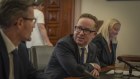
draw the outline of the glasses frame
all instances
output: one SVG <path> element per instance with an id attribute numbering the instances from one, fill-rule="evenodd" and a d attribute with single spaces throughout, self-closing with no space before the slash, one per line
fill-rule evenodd
<path id="1" fill-rule="evenodd" d="M 35 18 L 23 17 L 24 20 L 30 20 L 34 23 L 36 23 L 36 18 Z"/>
<path id="2" fill-rule="evenodd" d="M 91 30 L 87 28 L 85 29 L 81 27 L 83 26 L 75 26 L 75 31 L 79 32 L 83 31 L 84 34 L 89 34 L 93 32 L 97 32 L 92 30 Z"/>

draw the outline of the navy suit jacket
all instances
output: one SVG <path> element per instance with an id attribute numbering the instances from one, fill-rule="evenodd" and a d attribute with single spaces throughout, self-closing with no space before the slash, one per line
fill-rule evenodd
<path id="1" fill-rule="evenodd" d="M 18 50 L 19 62 L 21 62 L 17 65 L 19 65 L 18 70 L 19 70 L 18 72 L 20 73 L 16 74 L 15 75 L 15 79 L 36 79 L 37 73 L 36 75 L 36 71 L 32 66 L 29 60 L 28 56 L 28 52 L 25 44 L 23 43 L 22 43 L 18 46 Z M 9 79 L 9 59 L 7 49 L 3 39 L 0 33 L 0 79 Z M 15 72 L 17 68 L 15 68 L 14 70 Z"/>
<path id="2" fill-rule="evenodd" d="M 99 63 L 97 58 L 96 55 L 96 46 L 92 43 L 91 42 L 88 46 L 88 55 L 87 60 L 85 64 L 80 64 L 80 56 L 78 47 L 73 38 L 73 35 L 69 35 L 71 36 L 67 36 L 59 40 L 55 47 L 53 52 L 52 55 L 52 56 L 48 65 L 45 71 L 45 72 L 50 79 L 62 79 L 66 77 L 74 76 L 77 77 L 75 76 L 79 77 L 77 76 L 82 76 L 84 75 L 77 70 L 77 66 L 80 65 L 84 66 L 84 68 L 90 72 L 90 71 L 94 69 L 94 67 L 90 64 L 88 63 L 97 63 L 97 64 Z"/>
<path id="3" fill-rule="evenodd" d="M 94 45 L 95 43 L 98 49 L 98 53 L 97 56 L 99 60 L 101 67 L 108 66 L 114 64 L 115 64 L 116 56 L 116 50 L 117 44 L 111 44 L 112 51 L 110 53 L 108 45 L 106 41 L 102 35 L 100 34 L 99 34 L 93 39 L 92 43 L 93 41 Z"/>

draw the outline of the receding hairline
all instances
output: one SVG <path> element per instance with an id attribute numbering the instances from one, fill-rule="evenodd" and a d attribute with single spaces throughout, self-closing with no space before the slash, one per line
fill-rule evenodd
<path id="1" fill-rule="evenodd" d="M 77 22 L 81 19 L 85 18 L 93 21 L 94 23 L 95 24 L 91 26 L 91 30 L 92 29 L 95 31 L 97 31 L 98 27 L 98 21 L 96 17 L 90 14 L 86 13 L 85 13 L 83 14 L 79 17 L 79 18 Z"/>

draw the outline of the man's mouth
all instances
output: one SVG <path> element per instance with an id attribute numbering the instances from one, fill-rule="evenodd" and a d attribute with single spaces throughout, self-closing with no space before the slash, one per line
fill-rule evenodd
<path id="1" fill-rule="evenodd" d="M 80 40 L 84 40 L 84 37 L 77 37 L 79 41 Z"/>

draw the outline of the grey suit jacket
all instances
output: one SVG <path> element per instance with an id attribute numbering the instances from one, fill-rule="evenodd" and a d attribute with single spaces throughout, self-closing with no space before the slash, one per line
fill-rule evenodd
<path id="1" fill-rule="evenodd" d="M 75 76 L 82 76 L 84 75 L 77 70 L 77 66 L 80 65 L 84 66 L 84 68 L 90 72 L 90 71 L 94 69 L 92 65 L 88 63 L 99 63 L 97 58 L 96 55 L 96 46 L 92 43 L 89 44 L 88 49 L 88 55 L 87 60 L 85 64 L 80 64 L 80 56 L 78 47 L 73 38 L 73 35 L 68 35 L 70 36 L 67 36 L 59 40 L 54 49 L 52 56 L 48 65 L 45 71 L 45 72 L 50 79 L 62 79 L 66 77 Z"/>

